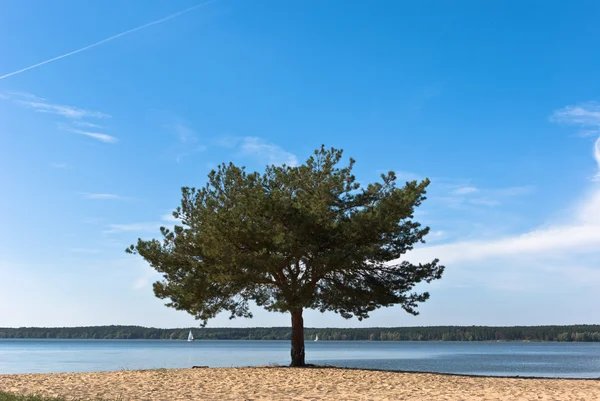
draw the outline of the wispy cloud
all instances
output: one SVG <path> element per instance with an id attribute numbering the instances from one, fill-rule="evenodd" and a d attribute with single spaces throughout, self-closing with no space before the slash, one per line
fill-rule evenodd
<path id="1" fill-rule="evenodd" d="M 76 54 L 90 49 L 121 37 L 135 32 L 180 16 L 193 10 L 197 9 L 215 1 L 216 0 L 210 0 L 183 10 L 165 17 L 128 30 L 109 37 L 89 45 L 67 53 L 46 60 L 41 62 L 0 76 L 0 80 L 10 77 L 41 66 Z"/>
<path id="2" fill-rule="evenodd" d="M 139 290 L 144 288 L 148 286 L 150 282 L 150 278 L 149 277 L 147 277 L 151 275 L 149 273 L 148 276 L 143 276 L 136 279 L 133 284 L 133 289 L 135 290 Z"/>
<path id="3" fill-rule="evenodd" d="M 73 106 L 48 102 L 46 99 L 30 93 L 12 91 L 12 92 L 3 92 L 3 98 L 8 99 L 19 105 L 29 108 L 37 112 L 59 115 L 65 118 L 79 120 L 85 118 L 95 118 L 104 119 L 112 117 L 108 114 L 99 111 L 89 110 Z M 92 126 L 96 127 L 96 125 L 86 122 L 78 121 L 74 124 L 91 127 Z"/>
<path id="4" fill-rule="evenodd" d="M 466 187 L 460 187 L 455 189 L 450 193 L 454 194 L 459 195 L 464 195 L 471 194 L 479 192 L 479 191 L 477 188 L 469 186 L 464 186 Z"/>
<path id="5" fill-rule="evenodd" d="M 594 158 L 597 164 L 597 168 L 598 170 L 595 176 L 595 180 L 600 180 L 600 137 L 598 137 L 594 144 Z"/>
<path id="6" fill-rule="evenodd" d="M 50 167 L 58 169 L 69 169 L 70 167 L 71 166 L 66 163 L 60 162 L 51 162 L 50 165 Z"/>
<path id="7" fill-rule="evenodd" d="M 580 135 L 584 137 L 597 136 L 597 140 L 595 141 L 593 155 L 598 167 L 598 171 L 592 180 L 600 181 L 600 102 L 591 101 L 573 105 L 557 110 L 551 115 L 550 120 L 554 122 L 576 125 L 581 128 Z"/>
<path id="8" fill-rule="evenodd" d="M 146 223 L 119 224 L 110 224 L 105 232 L 105 233 L 109 234 L 129 232 L 158 232 L 161 225 L 160 223 L 152 222 L 148 222 Z"/>
<path id="9" fill-rule="evenodd" d="M 196 134 L 193 129 L 185 125 L 180 123 L 181 124 L 168 125 L 167 128 L 170 128 L 174 133 L 178 139 L 182 143 L 194 143 L 197 141 Z"/>
<path id="10" fill-rule="evenodd" d="M 102 128 L 104 127 L 98 124 L 91 123 L 84 121 L 74 121 L 73 120 L 72 125 L 81 127 L 92 128 Z"/>
<path id="11" fill-rule="evenodd" d="M 102 142 L 109 143 L 115 143 L 119 140 L 117 138 L 107 134 L 103 133 L 87 131 L 77 129 L 69 128 L 65 128 L 65 130 L 76 134 L 86 136 L 97 140 Z"/>
<path id="12" fill-rule="evenodd" d="M 106 119 L 111 117 L 110 115 L 99 111 L 95 111 L 62 104 L 57 104 L 48 102 L 44 99 L 32 94 L 21 92 L 7 92 L 5 98 L 11 100 L 17 104 L 28 108 L 37 112 L 58 115 L 67 119 L 69 123 L 58 123 L 60 129 L 107 143 L 115 143 L 119 140 L 111 135 L 101 132 L 97 132 L 96 129 L 102 128 L 100 125 L 83 120 L 87 118 Z M 82 127 L 89 129 L 81 129 Z M 92 128 L 96 130 L 88 130 Z"/>
<path id="13" fill-rule="evenodd" d="M 106 193 L 82 193 L 83 197 L 87 199 L 100 200 L 120 200 L 125 199 L 121 196 L 116 194 Z"/>
<path id="14" fill-rule="evenodd" d="M 192 154 L 205 151 L 207 147 L 199 142 L 197 134 L 192 128 L 185 124 L 181 123 L 166 125 L 165 127 L 176 137 L 177 141 L 171 148 L 171 150 L 175 155 L 175 161 L 178 163 L 182 162 L 184 158 Z"/>
<path id="15" fill-rule="evenodd" d="M 9 98 L 14 97 L 23 99 L 27 99 L 31 101 L 40 101 L 42 102 L 47 100 L 43 98 L 33 94 L 27 92 L 17 91 L 8 91 L 4 93 L 5 98 Z"/>
<path id="16" fill-rule="evenodd" d="M 119 224 L 109 224 L 108 229 L 103 232 L 109 234 L 113 234 L 131 232 L 145 233 L 152 232 L 158 233 L 161 226 L 171 226 L 175 224 L 181 224 L 181 220 L 177 219 L 170 213 L 166 213 L 160 216 L 160 221 L 135 223 Z"/>
<path id="17" fill-rule="evenodd" d="M 435 230 L 437 231 L 432 231 L 428 234 L 426 239 L 427 243 L 429 243 L 439 241 L 443 239 L 447 236 L 447 232 L 440 230 Z"/>
<path id="18" fill-rule="evenodd" d="M 251 157 L 269 164 L 279 165 L 284 164 L 290 166 L 294 166 L 298 165 L 298 161 L 296 155 L 283 149 L 279 146 L 272 143 L 268 142 L 261 138 L 255 137 L 244 137 L 240 139 L 239 145 L 240 154 L 241 154 L 247 157 Z"/>
<path id="19" fill-rule="evenodd" d="M 512 200 L 515 198 L 533 193 L 535 188 L 532 186 L 518 186 L 512 187 L 491 189 L 487 188 L 479 188 L 469 185 L 459 185 L 451 184 L 440 185 L 440 189 L 446 188 L 446 193 L 433 195 L 432 199 L 452 207 L 459 208 L 467 205 L 476 206 L 495 207 Z"/>
<path id="20" fill-rule="evenodd" d="M 55 114 L 71 119 L 92 118 L 110 118 L 111 116 L 105 113 L 97 111 L 83 109 L 68 105 L 55 104 L 38 101 L 32 101 L 20 100 L 16 102 L 37 112 Z"/>
<path id="21" fill-rule="evenodd" d="M 518 258 L 524 254 L 551 255 L 558 252 L 566 252 L 572 254 L 580 252 L 596 252 L 600 247 L 600 221 L 594 221 L 594 216 L 600 216 L 600 192 L 596 193 L 582 205 L 582 211 L 587 209 L 593 216 L 587 216 L 582 213 L 578 216 L 574 216 L 574 220 L 571 224 L 550 226 L 533 230 L 525 233 L 489 241 L 468 241 L 423 248 L 414 251 L 410 256 L 420 260 L 419 256 L 435 254 L 445 262 L 451 264 L 466 261 L 483 261 L 497 257 L 505 257 Z"/>
<path id="22" fill-rule="evenodd" d="M 559 123 L 575 124 L 575 125 L 600 127 L 600 103 L 596 102 L 586 102 L 575 105 L 571 105 L 555 111 L 550 117 L 551 121 Z"/>
<path id="23" fill-rule="evenodd" d="M 140 275 L 133 283 L 133 289 L 138 290 L 142 289 L 150 285 L 151 282 L 158 280 L 161 278 L 160 274 L 155 270 L 148 265 L 146 265 Z"/>
<path id="24" fill-rule="evenodd" d="M 285 164 L 289 166 L 294 166 L 298 165 L 298 159 L 294 154 L 285 150 L 279 146 L 264 139 L 257 137 L 248 137 L 225 136 L 214 141 L 219 146 L 238 150 L 236 155 L 244 157 L 252 158 L 260 162 L 277 165 Z"/>
<path id="25" fill-rule="evenodd" d="M 598 269 L 600 244 L 600 184 L 594 182 L 587 195 L 573 207 L 570 213 L 561 213 L 561 221 L 550 221 L 543 225 L 528 231 L 492 238 L 488 240 L 459 240 L 455 242 L 438 245 L 420 247 L 408 253 L 407 258 L 414 262 L 423 262 L 438 257 L 447 267 L 452 282 L 457 285 L 473 284 L 483 285 L 502 290 L 548 290 L 548 288 L 562 288 L 566 284 L 577 286 L 600 286 L 600 269 Z M 532 192 L 531 187 L 512 187 L 504 190 L 505 195 L 517 196 Z M 594 157 L 600 173 L 600 137 L 594 143 Z M 572 112 L 578 118 L 585 113 L 567 108 L 563 115 Z"/>
<path id="26" fill-rule="evenodd" d="M 172 213 L 167 213 L 161 216 L 161 220 L 166 222 L 173 223 L 180 223 L 181 221 L 181 220 L 174 217 Z"/>

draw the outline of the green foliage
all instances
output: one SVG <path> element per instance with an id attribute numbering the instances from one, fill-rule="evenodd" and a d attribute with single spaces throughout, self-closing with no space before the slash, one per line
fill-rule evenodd
<path id="1" fill-rule="evenodd" d="M 172 230 L 161 228 L 162 240 L 139 241 L 126 251 L 139 254 L 164 276 L 164 280 L 153 285 L 157 297 L 169 300 L 167 306 L 187 311 L 205 324 L 219 312 L 228 311 L 232 317 L 251 317 L 248 302 L 252 301 L 270 311 L 293 312 L 307 308 L 335 312 L 346 318 L 366 319 L 373 310 L 398 304 L 409 313 L 417 314 L 416 305 L 428 299 L 429 293 L 410 292 L 417 283 L 441 278 L 444 268 L 435 260 L 430 263 L 414 265 L 404 261 L 389 265 L 422 240 L 429 230 L 412 220 L 414 210 L 424 199 L 429 180 L 408 182 L 402 188 L 396 187 L 396 175 L 392 172 L 381 176 L 382 182 L 361 187 L 352 175 L 353 159 L 344 167 L 338 167 L 342 157 L 342 150 L 327 149 L 323 146 L 301 166 L 268 166 L 263 174 L 246 172 L 245 168 L 224 164 L 209 174 L 207 184 L 201 189 L 183 187 L 181 205 L 173 214 L 183 222 Z"/>
<path id="2" fill-rule="evenodd" d="M 320 340 L 379 341 L 549 341 L 572 342 L 600 342 L 600 325 L 575 325 L 573 326 L 517 326 L 513 327 L 461 326 L 400 327 L 380 328 L 304 328 L 305 338 L 313 338 L 318 332 Z M 186 340 L 190 328 L 163 329 L 134 326 L 99 326 L 95 327 L 45 328 L 0 328 L 0 338 L 17 339 L 21 338 L 56 339 L 143 339 Z M 292 330 L 288 327 L 258 327 L 254 328 L 204 328 L 194 330 L 194 337 L 199 340 L 290 340 Z"/>

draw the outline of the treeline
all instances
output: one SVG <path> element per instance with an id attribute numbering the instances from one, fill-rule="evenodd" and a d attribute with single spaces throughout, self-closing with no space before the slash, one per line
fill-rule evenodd
<path id="1" fill-rule="evenodd" d="M 508 327 L 470 326 L 398 327 L 394 328 L 305 328 L 305 338 L 312 341 L 317 333 L 320 340 L 377 341 L 550 341 L 573 342 L 600 342 L 600 325 L 575 325 L 573 326 L 530 326 Z M 137 326 L 95 326 L 91 327 L 41 328 L 30 327 L 14 328 L 0 328 L 0 338 L 99 339 L 151 339 L 182 340 L 187 339 L 189 328 L 167 329 L 149 328 Z M 194 337 L 198 340 L 289 340 L 291 336 L 291 329 L 287 327 L 257 328 L 198 328 L 192 329 Z"/>

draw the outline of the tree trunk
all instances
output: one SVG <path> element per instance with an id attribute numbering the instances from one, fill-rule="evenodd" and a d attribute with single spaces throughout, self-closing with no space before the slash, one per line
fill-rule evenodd
<path id="1" fill-rule="evenodd" d="M 291 362 L 290 366 L 294 367 L 298 367 L 305 366 L 305 354 L 304 341 L 303 324 L 302 309 L 291 311 L 292 319 L 291 351 Z"/>

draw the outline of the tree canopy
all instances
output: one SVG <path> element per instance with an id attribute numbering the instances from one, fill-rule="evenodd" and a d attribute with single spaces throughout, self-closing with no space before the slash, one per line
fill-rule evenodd
<path id="1" fill-rule="evenodd" d="M 263 174 L 230 164 L 223 164 L 209 174 L 207 184 L 199 189 L 183 187 L 181 204 L 173 214 L 182 222 L 172 230 L 161 228 L 163 239 L 140 240 L 127 251 L 139 254 L 163 275 L 164 280 L 154 283 L 154 293 L 160 298 L 169 300 L 167 306 L 187 311 L 203 322 L 226 310 L 232 317 L 251 317 L 250 302 L 275 312 L 290 312 L 292 316 L 292 366 L 304 366 L 303 309 L 333 311 L 346 318 L 357 317 L 360 321 L 378 308 L 399 305 L 410 314 L 417 314 L 417 304 L 430 298 L 427 292 L 420 293 L 413 291 L 415 284 L 441 278 L 444 268 L 437 259 L 425 264 L 412 264 L 398 259 L 423 239 L 430 229 L 413 220 L 413 212 L 424 200 L 429 180 L 407 182 L 401 187 L 397 186 L 394 172 L 382 174 L 381 181 L 361 186 L 352 174 L 354 160 L 340 168 L 343 151 L 322 146 L 300 166 L 268 166 Z"/>

